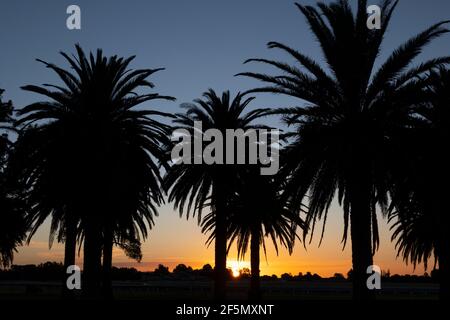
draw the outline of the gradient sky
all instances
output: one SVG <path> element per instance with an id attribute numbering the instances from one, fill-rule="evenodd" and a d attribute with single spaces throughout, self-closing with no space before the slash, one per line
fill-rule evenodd
<path id="1" fill-rule="evenodd" d="M 67 66 L 58 51 L 73 52 L 75 43 L 80 43 L 85 50 L 103 49 L 107 55 L 117 54 L 121 56 L 137 55 L 132 68 L 150 68 L 163 67 L 167 68 L 153 77 L 158 92 L 175 96 L 178 101 L 161 103 L 155 107 L 168 112 L 178 111 L 180 103 L 192 101 L 210 87 L 218 91 L 229 89 L 234 93 L 257 86 L 254 80 L 232 77 L 243 70 L 271 71 L 258 65 L 243 66 L 242 62 L 247 58 L 256 57 L 274 58 L 290 61 L 284 53 L 266 49 L 265 43 L 275 40 L 292 46 L 321 61 L 320 51 L 292 0 L 195 0 L 187 1 L 179 0 L 77 1 L 55 0 L 25 1 L 21 0 L 9 1 L 1 0 L 0 5 L 0 88 L 6 89 L 5 98 L 12 99 L 16 107 L 20 108 L 36 100 L 38 96 L 20 91 L 20 86 L 27 84 L 56 83 L 56 76 L 34 60 L 38 58 L 63 66 Z M 126 258 L 120 250 L 113 253 L 116 266 L 132 265 L 142 270 L 152 270 L 159 262 L 172 267 L 182 262 L 197 267 L 213 262 L 213 249 L 205 247 L 206 236 L 202 235 L 195 219 L 188 221 L 181 219 L 170 204 L 161 208 L 156 226 L 143 246 L 144 260 L 138 265 Z M 316 237 L 306 251 L 299 242 L 292 257 L 282 250 L 278 257 L 269 245 L 268 263 L 262 261 L 261 267 L 263 275 L 312 271 L 328 277 L 336 272 L 345 273 L 351 268 L 350 243 L 343 252 L 341 242 L 343 225 L 342 210 L 336 205 L 332 205 L 325 238 L 320 248 Z M 450 0 L 402 0 L 396 12 L 383 47 L 382 59 L 403 41 L 436 22 L 450 18 Z M 48 249 L 48 224 L 45 224 L 34 238 L 29 247 L 20 248 L 15 260 L 16 264 L 37 263 L 49 260 L 63 261 L 63 252 L 60 244 Z M 381 247 L 374 260 L 384 270 L 389 270 L 393 273 L 423 273 L 423 268 L 414 269 L 397 259 L 386 222 L 381 220 Z M 302 102 L 280 96 L 259 95 L 252 107 L 278 107 L 298 105 Z M 66 7 L 71 4 L 80 5 L 82 15 L 82 30 L 67 30 L 66 25 Z M 446 36 L 431 44 L 419 59 L 450 54 L 450 37 Z M 236 260 L 236 251 L 229 255 L 229 260 Z M 316 1 L 302 0 L 302 4 L 312 4 Z M 271 125 L 280 125 L 272 118 Z M 378 0 L 372 0 L 368 4 L 377 4 Z"/>

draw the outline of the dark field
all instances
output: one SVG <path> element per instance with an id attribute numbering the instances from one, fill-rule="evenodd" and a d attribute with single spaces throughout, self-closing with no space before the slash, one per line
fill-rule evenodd
<path id="1" fill-rule="evenodd" d="M 162 281 L 135 282 L 127 281 L 113 283 L 114 297 L 119 300 L 159 300 L 208 301 L 212 299 L 212 281 Z M 263 299 L 273 301 L 281 300 L 285 301 L 300 300 L 310 301 L 319 300 L 351 300 L 351 283 L 346 281 L 312 281 L 292 282 L 280 280 L 276 282 L 270 281 L 262 281 Z M 0 283 L 0 300 L 19 299 L 31 300 L 52 299 L 60 299 L 61 284 L 57 282 L 17 281 L 5 281 Z M 430 283 L 384 283 L 376 296 L 378 300 L 438 300 L 438 285 Z M 229 300 L 247 300 L 248 288 L 249 284 L 247 280 L 233 281 L 229 284 Z"/>

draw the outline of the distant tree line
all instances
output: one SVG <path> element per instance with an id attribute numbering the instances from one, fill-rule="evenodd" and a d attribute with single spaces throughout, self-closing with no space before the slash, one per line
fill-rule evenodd
<path id="1" fill-rule="evenodd" d="M 167 266 L 161 264 L 152 271 L 140 271 L 131 267 L 112 267 L 111 274 L 112 281 L 134 281 L 138 282 L 147 281 L 212 281 L 214 278 L 214 268 L 209 264 L 205 264 L 201 269 L 194 269 L 184 264 L 177 265 L 171 272 Z M 50 261 L 36 265 L 32 264 L 24 265 L 13 265 L 8 269 L 0 269 L 0 280 L 8 281 L 59 281 L 64 275 L 65 271 L 63 263 Z M 295 275 L 288 273 L 284 273 L 280 276 L 274 275 L 265 275 L 261 276 L 261 281 L 348 281 L 352 281 L 352 270 L 350 270 L 345 277 L 342 273 L 336 273 L 331 277 L 323 277 L 315 273 L 308 272 Z M 426 273 L 423 275 L 400 275 L 396 274 L 392 275 L 388 272 L 382 272 L 382 278 L 383 282 L 426 283 L 434 282 L 439 283 L 439 270 L 433 269 L 430 274 Z M 240 270 L 240 277 L 233 277 L 231 269 L 227 269 L 228 281 L 236 281 L 249 280 L 251 277 L 251 271 L 247 267 Z"/>

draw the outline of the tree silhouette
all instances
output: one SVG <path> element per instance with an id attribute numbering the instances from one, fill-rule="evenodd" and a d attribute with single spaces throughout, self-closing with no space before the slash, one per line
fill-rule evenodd
<path id="1" fill-rule="evenodd" d="M 13 108 L 11 101 L 5 102 L 2 101 L 2 95 L 4 91 L 0 89 L 0 181 L 0 267 L 8 267 L 12 262 L 17 247 L 21 245 L 24 239 L 26 231 L 24 216 L 24 208 L 22 199 L 9 176 L 8 161 L 12 145 L 8 133 L 14 130 L 13 120 L 12 116 Z"/>
<path id="2" fill-rule="evenodd" d="M 215 299 L 224 299 L 226 295 L 226 280 L 228 276 L 226 267 L 227 245 L 227 227 L 228 205 L 238 177 L 237 173 L 239 169 L 235 165 L 212 164 L 194 164 L 194 157 L 203 156 L 192 153 L 191 164 L 180 164 L 172 166 L 165 178 L 165 185 L 169 192 L 169 201 L 174 203 L 175 209 L 180 210 L 180 216 L 186 211 L 186 218 L 197 215 L 199 224 L 202 220 L 202 209 L 208 205 L 214 213 L 213 219 L 215 236 L 215 289 L 214 293 Z M 226 135 L 226 129 L 241 129 L 245 130 L 258 127 L 251 123 L 268 110 L 258 109 L 244 114 L 244 110 L 254 98 L 243 99 L 242 94 L 237 94 L 234 99 L 230 99 L 230 93 L 227 91 L 223 93 L 221 98 L 211 89 L 204 94 L 205 100 L 197 99 L 194 104 L 185 104 L 181 106 L 187 110 L 184 114 L 178 114 L 174 122 L 174 128 L 186 130 L 192 138 L 194 134 L 194 121 L 201 121 L 203 132 L 209 129 L 219 129 L 224 138 Z M 226 156 L 225 146 L 222 155 Z"/>
<path id="3" fill-rule="evenodd" d="M 292 253 L 296 236 L 297 227 L 305 227 L 304 223 L 297 212 L 290 209 L 287 200 L 283 195 L 282 190 L 283 183 L 281 179 L 270 176 L 261 176 L 258 166 L 253 166 L 242 172 L 235 193 L 231 199 L 229 207 L 229 239 L 228 251 L 235 242 L 238 250 L 238 259 L 245 259 L 245 255 L 250 247 L 251 278 L 249 296 L 250 300 L 261 300 L 260 275 L 260 252 L 261 246 L 266 256 L 266 247 L 265 238 L 270 238 L 278 254 L 278 243 L 287 248 L 290 254 Z M 205 218 L 202 224 L 204 232 L 210 233 L 209 241 L 214 240 L 214 212 L 210 212 Z"/>
<path id="4" fill-rule="evenodd" d="M 169 114 L 149 109 L 135 109 L 139 104 L 159 99 L 170 100 L 174 98 L 153 93 L 137 94 L 135 90 L 155 87 L 147 78 L 161 69 L 127 70 L 133 58 L 105 57 L 101 50 L 86 56 L 80 46 L 76 45 L 77 56 L 71 57 L 65 53 L 61 53 L 74 72 L 67 71 L 53 64 L 38 60 L 58 75 L 64 85 L 24 86 L 24 90 L 46 96 L 50 101 L 36 102 L 19 110 L 21 131 L 17 144 L 16 162 L 20 164 L 30 207 L 28 217 L 35 231 L 47 218 L 51 217 L 51 241 L 54 234 L 66 242 L 66 255 L 70 255 L 70 264 L 74 261 L 76 235 L 84 242 L 84 254 L 83 289 L 87 297 L 99 296 L 102 248 L 106 254 L 111 252 L 113 239 L 138 239 L 138 233 L 145 238 L 147 231 L 146 223 L 151 226 L 158 207 L 163 201 L 163 194 L 160 185 L 162 181 L 158 164 L 166 165 L 165 150 L 160 146 L 167 144 L 168 126 L 154 119 L 157 115 L 165 117 Z M 106 256 L 104 265 L 110 269 L 111 257 Z"/>
<path id="5" fill-rule="evenodd" d="M 248 72 L 239 74 L 268 83 L 266 87 L 251 89 L 248 93 L 267 92 L 287 95 L 301 99 L 307 103 L 302 107 L 283 109 L 278 112 L 285 114 L 285 122 L 297 129 L 292 135 L 293 143 L 286 148 L 286 163 L 284 168 L 291 176 L 287 192 L 292 195 L 292 203 L 299 206 L 305 195 L 309 195 L 307 223 L 312 225 L 313 231 L 316 220 L 321 219 L 326 223 L 327 213 L 336 192 L 340 203 L 343 207 L 345 224 L 343 241 L 345 246 L 349 225 L 352 243 L 353 283 L 354 299 L 366 299 L 372 296 L 366 285 L 365 273 L 368 266 L 373 264 L 373 254 L 379 245 L 376 209 L 378 204 L 384 212 L 388 203 L 389 177 L 392 167 L 391 160 L 398 158 L 397 137 L 407 130 L 411 121 L 411 107 L 423 100 L 421 88 L 425 86 L 427 80 L 419 76 L 436 67 L 450 62 L 448 57 L 433 59 L 415 66 L 410 66 L 422 49 L 434 39 L 448 32 L 443 22 L 436 24 L 409 40 L 392 53 L 376 72 L 374 68 L 384 36 L 398 1 L 385 0 L 381 4 L 381 30 L 369 30 L 366 25 L 367 17 L 367 1 L 360 0 L 355 14 L 348 1 L 341 0 L 328 4 L 318 3 L 316 7 L 296 4 L 306 19 L 322 50 L 329 72 L 322 68 L 318 62 L 283 44 L 270 41 L 269 48 L 280 49 L 294 58 L 298 66 L 265 59 L 251 59 L 246 62 L 259 62 L 276 67 L 283 75 L 277 76 Z"/>
<path id="6" fill-rule="evenodd" d="M 450 220 L 446 211 L 447 204 L 446 197 L 450 190 L 447 186 L 450 173 L 447 166 L 450 160 L 445 146 L 450 142 L 449 124 L 450 112 L 450 70 L 441 67 L 438 71 L 432 71 L 427 78 L 429 82 L 426 91 L 429 101 L 417 106 L 418 119 L 409 144 L 405 143 L 408 159 L 404 161 L 404 165 L 397 170 L 396 179 L 393 189 L 393 212 L 389 220 L 394 222 L 391 227 L 394 231 L 392 238 L 397 240 L 396 244 L 399 253 L 406 261 L 410 261 L 415 265 L 423 262 L 427 268 L 427 261 L 433 257 L 439 264 L 441 289 L 440 294 L 441 299 L 450 299 L 450 249 L 448 245 L 447 233 L 450 227 Z"/>

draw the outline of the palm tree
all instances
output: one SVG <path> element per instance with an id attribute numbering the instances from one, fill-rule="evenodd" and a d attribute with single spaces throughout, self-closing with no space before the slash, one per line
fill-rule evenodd
<path id="1" fill-rule="evenodd" d="M 214 298 L 220 300 L 226 298 L 226 286 L 227 272 L 226 267 L 227 245 L 227 225 L 228 203 L 237 182 L 237 167 L 232 165 L 214 164 L 210 165 L 204 164 L 180 164 L 172 166 L 165 178 L 165 186 L 169 193 L 168 201 L 173 202 L 175 209 L 180 211 L 181 216 L 186 209 L 186 218 L 197 215 L 199 224 L 202 220 L 202 209 L 209 205 L 214 213 L 215 247 L 215 277 Z M 221 99 L 212 89 L 204 93 L 205 100 L 197 99 L 194 104 L 185 104 L 181 106 L 187 109 L 185 114 L 177 114 L 174 128 L 186 130 L 192 136 L 200 134 L 209 129 L 218 129 L 225 138 L 227 129 L 240 129 L 245 130 L 258 127 L 251 124 L 253 121 L 264 114 L 268 110 L 258 109 L 244 114 L 244 110 L 254 98 L 243 99 L 240 93 L 231 101 L 229 91 L 223 92 Z M 194 125 L 195 121 L 201 121 L 203 132 L 194 132 Z M 192 154 L 192 163 L 196 163 L 194 157 L 203 156 Z M 225 147 L 222 154 L 226 157 Z"/>
<path id="2" fill-rule="evenodd" d="M 427 78 L 429 82 L 426 91 L 429 97 L 429 101 L 418 106 L 418 124 L 406 152 L 409 161 L 405 161 L 408 165 L 398 170 L 393 190 L 393 200 L 392 209 L 396 209 L 391 215 L 390 219 L 396 222 L 391 226 L 394 230 L 393 239 L 397 239 L 397 249 L 406 261 L 410 261 L 415 264 L 423 262 L 427 267 L 427 261 L 433 256 L 439 264 L 440 284 L 440 297 L 447 300 L 450 296 L 450 250 L 447 235 L 450 225 L 450 219 L 446 213 L 447 207 L 446 199 L 450 191 L 447 186 L 450 175 L 448 164 L 450 159 L 446 147 L 450 141 L 449 123 L 450 89 L 450 70 L 441 67 L 438 71 L 432 71 Z"/>
<path id="3" fill-rule="evenodd" d="M 317 3 L 318 8 L 296 4 L 306 19 L 322 50 L 329 72 L 309 57 L 281 43 L 269 42 L 268 47 L 280 49 L 294 58 L 298 66 L 265 59 L 251 59 L 246 62 L 256 61 L 276 67 L 283 75 L 277 76 L 248 72 L 239 74 L 265 82 L 267 86 L 248 91 L 252 93 L 263 92 L 282 94 L 298 98 L 305 102 L 305 106 L 280 110 L 285 116 L 286 123 L 296 129 L 292 136 L 293 142 L 286 150 L 284 170 L 289 172 L 291 184 L 286 189 L 291 195 L 293 204 L 299 206 L 305 195 L 310 195 L 306 223 L 314 226 L 317 219 L 326 219 L 328 210 L 336 192 L 340 203 L 343 207 L 345 223 L 343 241 L 345 246 L 349 225 L 352 240 L 353 286 L 354 299 L 366 299 L 372 295 L 366 286 L 366 268 L 373 264 L 373 254 L 379 245 L 376 210 L 377 205 L 385 210 L 388 200 L 390 160 L 398 158 L 398 137 L 410 126 L 412 112 L 410 107 L 424 100 L 421 89 L 425 86 L 427 80 L 420 77 L 433 68 L 450 62 L 450 57 L 434 59 L 412 67 L 412 63 L 426 45 L 436 38 L 449 31 L 443 27 L 445 22 L 437 23 L 411 39 L 394 51 L 378 70 L 373 71 L 390 20 L 398 1 L 385 0 L 381 4 L 381 30 L 369 30 L 366 25 L 368 17 L 366 11 L 367 1 L 359 0 L 355 15 L 347 0 L 340 0 L 329 4 Z"/>
<path id="4" fill-rule="evenodd" d="M 447 146 L 450 140 L 449 122 L 450 90 L 450 69 L 439 68 L 439 71 L 432 71 L 429 79 L 431 83 L 428 89 L 431 99 L 430 105 L 425 104 L 419 111 L 420 115 L 425 118 L 429 126 L 430 133 L 426 137 L 431 139 L 424 141 L 428 147 L 425 151 L 425 157 L 430 157 L 429 162 L 429 168 L 431 168 L 432 188 L 435 193 L 428 199 L 430 200 L 428 208 L 432 212 L 431 216 L 436 218 L 438 222 L 438 227 L 434 230 L 438 230 L 438 240 L 437 245 L 440 274 L 440 295 L 441 299 L 450 300 L 450 248 L 447 235 L 450 227 L 450 218 L 447 212 L 447 197 L 450 190 L 448 183 L 450 176 L 448 165 L 450 158 L 445 146 Z"/>
<path id="5" fill-rule="evenodd" d="M 250 300 L 261 300 L 260 275 L 260 251 L 261 245 L 267 259 L 265 238 L 269 238 L 272 242 L 275 249 L 278 254 L 278 243 L 287 248 L 290 254 L 292 253 L 296 236 L 297 227 L 306 228 L 297 211 L 291 210 L 282 192 L 283 183 L 281 177 L 261 176 L 257 166 L 253 166 L 242 172 L 236 190 L 229 205 L 230 211 L 228 232 L 230 236 L 228 251 L 236 241 L 238 253 L 238 259 L 245 259 L 245 255 L 250 247 L 250 255 L 251 275 L 249 295 Z M 210 233 L 209 241 L 214 240 L 214 212 L 210 212 L 205 218 L 202 224 L 204 232 Z"/>
<path id="6" fill-rule="evenodd" d="M 118 230 L 140 230 L 145 237 L 145 222 L 151 225 L 158 205 L 163 202 L 163 195 L 160 187 L 161 179 L 158 163 L 166 164 L 165 153 L 161 145 L 167 143 L 168 127 L 152 117 L 159 116 L 169 116 L 165 113 L 147 109 L 136 110 L 135 107 L 145 102 L 159 99 L 170 100 L 174 98 L 153 93 L 135 94 L 135 90 L 155 87 L 147 78 L 161 69 L 127 70 L 133 58 L 105 57 L 100 49 L 87 57 L 80 46 L 76 45 L 77 55 L 73 57 L 61 52 L 74 72 L 67 71 L 53 64 L 38 60 L 58 75 L 64 85 L 24 86 L 24 90 L 46 96 L 50 101 L 37 102 L 23 108 L 19 112 L 22 131 L 17 144 L 17 161 L 20 165 L 29 195 L 28 200 L 31 209 L 28 218 L 36 230 L 47 217 L 52 217 L 52 231 L 62 230 L 66 241 L 66 253 L 73 257 L 77 232 L 83 231 L 84 251 L 83 289 L 88 296 L 95 296 L 99 294 L 102 247 L 112 227 L 119 225 Z"/>
<path id="7" fill-rule="evenodd" d="M 23 213 L 23 204 L 20 195 L 11 183 L 12 179 L 9 177 L 8 162 L 10 150 L 12 144 L 7 133 L 14 130 L 12 115 L 13 107 L 11 102 L 2 102 L 2 93 L 5 91 L 0 89 L 0 170 L 0 217 L 1 221 L 0 228 L 0 267 L 8 267 L 12 262 L 16 248 L 22 244 L 26 232 L 26 228 Z"/>

